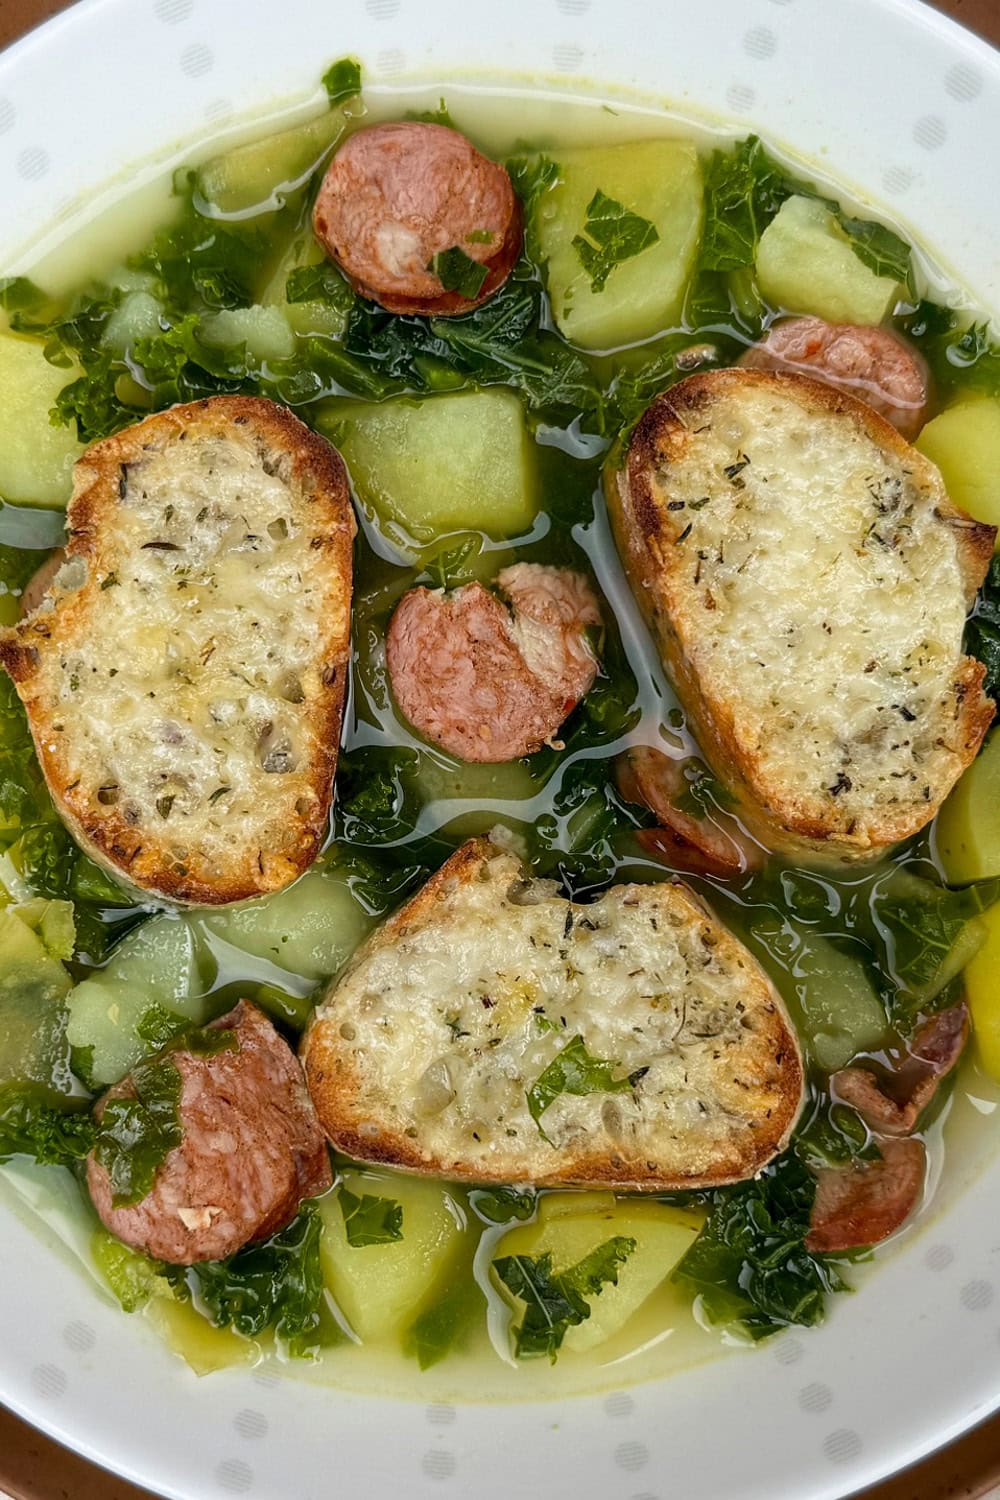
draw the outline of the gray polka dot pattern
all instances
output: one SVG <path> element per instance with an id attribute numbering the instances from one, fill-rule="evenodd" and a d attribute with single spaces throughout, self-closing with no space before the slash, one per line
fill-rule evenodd
<path id="1" fill-rule="evenodd" d="M 569 16 L 582 16 L 590 9 L 590 0 L 556 0 L 558 10 L 562 13 Z"/>
<path id="2" fill-rule="evenodd" d="M 454 1474 L 456 1469 L 456 1461 L 454 1455 L 446 1450 L 433 1449 L 427 1451 L 423 1456 L 421 1464 L 422 1470 L 426 1477 L 437 1480 L 443 1480 L 451 1478 Z"/>
<path id="3" fill-rule="evenodd" d="M 939 149 L 944 143 L 947 138 L 947 127 L 943 119 L 938 116 L 929 115 L 923 117 L 916 122 L 913 131 L 913 138 L 916 144 L 926 150 L 931 151 Z"/>
<path id="4" fill-rule="evenodd" d="M 945 89 L 952 98 L 960 102 L 968 102 L 979 96 L 983 86 L 982 76 L 970 65 L 962 63 L 953 66 L 945 76 Z"/>
<path id="5" fill-rule="evenodd" d="M 862 1439 L 855 1431 L 848 1429 L 837 1429 L 826 1438 L 823 1444 L 823 1452 L 830 1462 L 839 1464 L 849 1462 L 859 1456 L 863 1449 Z"/>
<path id="6" fill-rule="evenodd" d="M 617 1392 L 608 1396 L 604 1402 L 604 1411 L 610 1418 L 624 1418 L 632 1415 L 635 1409 L 634 1399 L 627 1392 Z"/>
<path id="7" fill-rule="evenodd" d="M 963 1307 L 970 1311 L 981 1311 L 991 1306 L 994 1298 L 993 1286 L 984 1280 L 973 1280 L 964 1285 L 961 1291 L 960 1297 Z"/>
<path id="8" fill-rule="evenodd" d="M 814 1382 L 806 1386 L 799 1392 L 798 1403 L 801 1409 L 805 1412 L 818 1414 L 827 1411 L 833 1402 L 833 1394 L 828 1386 L 818 1382 Z"/>
<path id="9" fill-rule="evenodd" d="M 553 62 L 560 71 L 567 72 L 574 72 L 578 70 L 583 60 L 583 52 L 581 48 L 573 44 L 557 44 L 553 50 Z"/>
<path id="10" fill-rule="evenodd" d="M 758 60 L 765 60 L 771 58 L 776 53 L 778 44 L 776 34 L 768 27 L 760 26 L 749 29 L 743 39 L 743 50 L 749 56 Z"/>
<path id="11" fill-rule="evenodd" d="M 379 20 L 387 20 L 396 16 L 400 10 L 401 0 L 366 0 L 365 9 L 372 18 Z"/>
<path id="12" fill-rule="evenodd" d="M 41 179 L 49 170 L 50 158 L 47 152 L 39 146 L 29 146 L 22 150 L 17 157 L 17 172 L 23 179 L 34 181 Z"/>
<path id="13" fill-rule="evenodd" d="M 435 1403 L 428 1406 L 426 1413 L 426 1419 L 433 1426 L 445 1426 L 452 1425 L 457 1419 L 457 1410 L 448 1403 Z"/>
<path id="14" fill-rule="evenodd" d="M 629 1472 L 635 1472 L 645 1467 L 649 1461 L 649 1452 L 645 1445 L 636 1441 L 630 1441 L 617 1445 L 614 1454 L 614 1460 L 617 1466 Z"/>
<path id="15" fill-rule="evenodd" d="M 282 1377 L 276 1370 L 266 1367 L 255 1370 L 252 1375 L 253 1382 L 263 1389 L 270 1390 L 279 1386 L 282 1382 Z"/>
<path id="16" fill-rule="evenodd" d="M 16 118 L 16 112 L 13 105 L 8 99 L 0 98 L 0 134 L 4 134 L 13 128 Z"/>
<path id="17" fill-rule="evenodd" d="M 379 75 L 386 76 L 392 76 L 400 73 L 406 68 L 406 55 L 400 48 L 382 50 L 376 57 L 376 70 Z"/>
<path id="18" fill-rule="evenodd" d="M 178 24 L 189 19 L 194 11 L 194 0 L 157 0 L 153 8 L 154 14 L 159 21 L 172 25 Z"/>
<path id="19" fill-rule="evenodd" d="M 780 1337 L 774 1348 L 774 1357 L 781 1365 L 790 1365 L 799 1361 L 805 1352 L 801 1343 L 795 1339 L 786 1335 Z"/>
<path id="20" fill-rule="evenodd" d="M 729 85 L 726 95 L 727 106 L 736 114 L 745 114 L 753 108 L 756 101 L 756 92 L 751 86 L 738 82 L 734 82 Z"/>
<path id="21" fill-rule="evenodd" d="M 248 1440 L 260 1439 L 266 1436 L 268 1429 L 268 1422 L 266 1416 L 261 1412 L 251 1409 L 243 1409 L 236 1414 L 233 1425 L 239 1435 Z"/>
<path id="22" fill-rule="evenodd" d="M 63 1332 L 63 1339 L 68 1348 L 74 1352 L 80 1354 L 88 1353 L 96 1346 L 97 1336 L 94 1330 L 87 1324 L 81 1321 L 76 1321 L 67 1325 Z"/>
<path id="23" fill-rule="evenodd" d="M 214 58 L 210 49 L 202 43 L 196 43 L 184 49 L 181 55 L 180 62 L 182 71 L 191 78 L 201 77 L 210 72 L 214 64 Z"/>
<path id="24" fill-rule="evenodd" d="M 951 1265 L 954 1259 L 954 1252 L 949 1245 L 939 1244 L 929 1248 L 925 1255 L 925 1264 L 932 1271 L 943 1271 Z"/>
<path id="25" fill-rule="evenodd" d="M 907 169 L 902 167 L 894 166 L 886 169 L 882 179 L 884 189 L 889 193 L 895 195 L 903 193 L 913 184 L 913 174 Z"/>
<path id="26" fill-rule="evenodd" d="M 34 1389 L 39 1395 L 48 1398 L 57 1398 L 64 1395 L 68 1386 L 68 1375 L 59 1367 L 50 1363 L 43 1363 L 33 1369 L 31 1375 L 31 1382 Z"/>
<path id="27" fill-rule="evenodd" d="M 227 1459 L 216 1465 L 215 1478 L 218 1487 L 229 1493 L 240 1494 L 249 1492 L 253 1485 L 253 1471 L 250 1465 L 238 1459 Z"/>
<path id="28" fill-rule="evenodd" d="M 230 100 L 223 98 L 212 100 L 205 108 L 205 118 L 211 122 L 218 124 L 225 124 L 233 115 L 233 106 Z"/>

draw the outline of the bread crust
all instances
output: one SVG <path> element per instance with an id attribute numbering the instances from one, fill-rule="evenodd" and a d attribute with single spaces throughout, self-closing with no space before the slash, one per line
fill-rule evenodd
<path id="1" fill-rule="evenodd" d="M 310 867 L 326 833 L 348 673 L 354 519 L 346 469 L 338 453 L 284 408 L 260 397 L 220 396 L 168 409 L 89 447 L 74 468 L 74 490 L 67 513 L 66 563 L 83 562 L 86 582 L 71 591 L 52 586 L 41 607 L 0 635 L 0 663 L 12 678 L 27 712 L 38 759 L 60 815 L 86 853 L 133 887 L 180 904 L 226 904 L 280 889 Z M 107 589 L 128 560 L 128 541 L 118 524 L 117 506 L 126 499 L 129 468 L 181 441 L 190 447 L 199 440 L 251 445 L 267 463 L 282 466 L 292 510 L 298 507 L 310 558 L 323 559 L 327 607 L 315 648 L 316 684 L 300 717 L 309 747 L 305 766 L 294 773 L 297 812 L 287 820 L 279 848 L 251 836 L 220 871 L 193 842 L 186 859 L 179 863 L 156 826 L 137 824 L 117 805 L 101 806 L 76 770 L 71 721 L 44 695 L 40 682 L 46 661 L 100 632 L 117 591 Z M 287 793 L 292 779 L 272 777 Z M 266 823 L 266 807 L 257 809 Z"/>
<path id="2" fill-rule="evenodd" d="M 409 938 L 440 937 L 441 950 L 460 947 L 461 936 L 449 928 L 464 889 L 485 881 L 489 894 L 490 921 L 503 924 L 509 913 L 504 893 L 513 886 L 531 887 L 518 861 L 484 837 L 464 844 L 408 903 L 370 936 L 317 1010 L 302 1045 L 307 1084 L 320 1120 L 334 1146 L 357 1160 L 390 1165 L 403 1171 L 477 1182 L 530 1182 L 537 1186 L 605 1186 L 636 1192 L 706 1188 L 753 1177 L 788 1144 L 803 1103 L 804 1069 L 796 1035 L 778 993 L 756 962 L 690 889 L 675 881 L 653 886 L 618 887 L 611 894 L 628 913 L 630 901 L 663 914 L 664 944 L 680 922 L 702 937 L 714 961 L 729 966 L 731 987 L 726 996 L 741 1016 L 739 1040 L 731 1051 L 720 1043 L 710 1067 L 717 1069 L 720 1096 L 731 1100 L 735 1092 L 746 1114 L 725 1138 L 704 1139 L 697 1125 L 679 1139 L 669 1125 L 646 1124 L 630 1142 L 610 1136 L 599 1121 L 564 1145 L 550 1144 L 532 1122 L 516 1145 L 497 1125 L 498 1145 L 486 1155 L 467 1142 L 444 1152 L 423 1136 L 419 1121 L 408 1124 L 404 1100 L 395 1121 L 378 1115 L 382 1085 L 362 1043 L 344 1043 L 360 1016 L 357 999 L 372 964 L 384 950 L 399 949 Z M 570 919 L 593 917 L 601 905 L 579 906 L 548 895 Z M 526 974 L 530 954 L 511 953 L 510 962 Z M 442 997 L 425 992 L 420 1001 L 431 1007 Z M 516 1082 L 518 1090 L 536 1081 L 528 1075 Z M 545 996 L 557 1011 L 562 996 Z M 666 1107 L 659 1097 L 649 1113 Z"/>
<path id="3" fill-rule="evenodd" d="M 762 784 L 761 765 L 740 745 L 741 702 L 721 696 L 694 660 L 698 619 L 690 586 L 683 581 L 679 543 L 692 518 L 670 500 L 673 475 L 682 472 L 700 433 L 721 403 L 754 391 L 792 396 L 805 417 L 833 415 L 844 424 L 845 434 L 866 436 L 889 460 L 903 465 L 915 488 L 932 497 L 933 517 L 952 534 L 966 612 L 971 607 L 992 559 L 997 530 L 972 518 L 950 503 L 938 470 L 873 409 L 850 395 L 802 375 L 747 369 L 726 369 L 694 374 L 658 396 L 639 419 L 618 468 L 616 459 L 605 470 L 605 491 L 614 536 L 637 603 L 655 638 L 661 656 L 705 756 L 736 799 L 738 814 L 757 838 L 781 854 L 841 862 L 872 858 L 929 823 L 962 770 L 974 759 L 994 716 L 994 705 L 982 690 L 986 669 L 975 659 L 957 654 L 952 681 L 954 716 L 939 728 L 950 752 L 949 771 L 927 797 L 886 807 L 854 828 L 846 826 L 834 797 L 817 812 L 816 799 L 791 782 L 778 792 Z"/>

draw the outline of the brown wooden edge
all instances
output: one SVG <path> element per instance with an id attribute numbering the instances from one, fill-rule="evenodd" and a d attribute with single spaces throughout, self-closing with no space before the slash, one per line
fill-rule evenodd
<path id="1" fill-rule="evenodd" d="M 151 1494 L 110 1475 L 35 1430 L 0 1406 L 0 1483 L 15 1500 L 153 1500 Z M 857 1500 L 980 1500 L 994 1485 L 1000 1485 L 1000 1416 L 995 1417 L 944 1451 L 886 1482 L 864 1492 Z M 67 6 L 66 0 L 0 0 L 0 49 Z M 1000 46 L 1000 0 L 941 0 L 939 8 Z"/>

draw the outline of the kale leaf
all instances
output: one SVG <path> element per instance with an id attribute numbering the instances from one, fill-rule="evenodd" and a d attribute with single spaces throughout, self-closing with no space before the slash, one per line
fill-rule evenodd
<path id="1" fill-rule="evenodd" d="M 654 224 L 598 189 L 587 206 L 583 234 L 575 236 L 572 243 L 590 280 L 591 290 L 598 293 L 603 291 L 611 273 L 619 264 L 640 254 L 659 240 L 659 234 Z"/>
<path id="2" fill-rule="evenodd" d="M 332 105 L 360 94 L 362 85 L 362 69 L 359 61 L 351 57 L 344 57 L 334 62 L 323 75 L 322 83 L 327 93 L 329 101 Z"/>
<path id="3" fill-rule="evenodd" d="M 285 299 L 290 304 L 313 301 L 319 301 L 329 306 L 346 311 L 354 304 L 354 295 L 343 276 L 332 263 L 326 262 L 320 265 L 301 266 L 292 270 L 286 278 Z"/>
<path id="4" fill-rule="evenodd" d="M 520 1256 L 501 1257 L 493 1262 L 493 1270 L 504 1285 L 525 1304 L 524 1314 L 515 1331 L 515 1352 L 518 1359 L 546 1355 L 553 1364 L 568 1330 L 587 1320 L 591 1314 L 590 1299 L 601 1293 L 605 1285 L 617 1285 L 619 1269 L 636 1249 L 637 1240 L 624 1236 L 614 1236 L 591 1252 L 574 1266 L 560 1273 L 554 1273 L 551 1253 L 547 1252 L 538 1257 Z"/>
<path id="5" fill-rule="evenodd" d="M 973 612 L 966 627 L 964 649 L 984 664 L 986 671 L 983 687 L 985 692 L 996 701 L 1000 701 L 1000 553 L 994 555 Z"/>
<path id="6" fill-rule="evenodd" d="M 455 1278 L 438 1299 L 421 1312 L 404 1335 L 403 1346 L 404 1353 L 417 1359 L 420 1369 L 425 1370 L 440 1362 L 461 1339 L 476 1313 L 483 1305 L 482 1293 L 469 1272 Z"/>
<path id="7" fill-rule="evenodd" d="M 321 1343 L 337 1340 L 337 1329 L 325 1308 L 320 1253 L 321 1221 L 314 1203 L 306 1202 L 290 1224 L 264 1242 L 244 1248 L 224 1261 L 199 1263 L 191 1268 L 191 1277 L 216 1327 L 229 1327 L 251 1339 L 270 1327 L 287 1343 L 293 1356 L 310 1355 Z"/>
<path id="8" fill-rule="evenodd" d="M 395 1199 L 369 1194 L 358 1195 L 341 1185 L 338 1197 L 349 1245 L 355 1248 L 397 1242 L 403 1239 L 403 1208 Z"/>
<path id="9" fill-rule="evenodd" d="M 968 324 L 961 313 L 924 299 L 902 319 L 901 327 L 907 338 L 917 345 L 929 365 L 935 387 L 944 405 L 948 405 L 948 398 L 960 391 L 986 396 L 1000 396 L 1000 345 L 994 342 L 987 324 Z"/>
<path id="10" fill-rule="evenodd" d="M 782 168 L 769 156 L 758 137 L 750 136 L 731 152 L 715 151 L 709 163 L 705 179 L 705 222 L 696 273 L 729 271 L 753 265 L 761 235 L 784 201 L 793 191 Z"/>
<path id="11" fill-rule="evenodd" d="M 583 1038 L 578 1035 L 573 1037 L 547 1066 L 526 1093 L 529 1112 L 544 1139 L 548 1139 L 541 1124 L 542 1115 L 560 1095 L 585 1096 L 590 1094 L 627 1092 L 634 1088 L 646 1069 L 616 1079 L 614 1072 L 621 1066 L 618 1062 L 594 1058 L 587 1051 Z"/>
<path id="12" fill-rule="evenodd" d="M 816 1181 L 793 1148 L 764 1170 L 758 1178 L 714 1191 L 708 1196 L 712 1210 L 698 1237 L 673 1273 L 674 1277 L 699 1293 L 707 1314 L 716 1321 L 737 1323 L 754 1339 L 762 1339 L 791 1324 L 813 1326 L 822 1319 L 827 1293 L 847 1288 L 833 1264 L 805 1250 L 805 1242 L 816 1189 Z"/>
<path id="13" fill-rule="evenodd" d="M 405 747 L 363 746 L 341 756 L 338 764 L 336 816 L 337 836 L 348 844 L 382 844 L 394 842 L 412 830 L 413 808 L 409 788 L 419 764 L 417 752 Z"/>
<path id="14" fill-rule="evenodd" d="M 949 985 L 977 950 L 980 940 L 970 922 L 1000 900 L 1000 876 L 955 890 L 919 878 L 898 867 L 875 884 L 870 904 L 877 931 L 887 947 L 886 967 L 896 987 L 891 999 L 896 1018 L 904 1024 L 912 1021 L 920 1011 L 939 1008 L 950 1001 Z"/>
<path id="15" fill-rule="evenodd" d="M 473 1189 L 469 1194 L 469 1202 L 475 1213 L 486 1222 L 492 1224 L 506 1224 L 515 1220 L 523 1222 L 531 1219 L 536 1211 L 537 1196 L 533 1189 L 522 1190 L 511 1187 Z"/>
<path id="16" fill-rule="evenodd" d="M 851 217 L 838 208 L 837 215 L 840 226 L 846 234 L 858 259 L 878 276 L 891 278 L 901 283 L 908 283 L 911 275 L 911 248 L 897 233 L 881 223 Z"/>
<path id="17" fill-rule="evenodd" d="M 86 1156 L 94 1145 L 95 1127 L 88 1108 L 54 1107 L 43 1090 L 18 1086 L 5 1088 L 0 1094 L 0 1160 L 19 1154 L 31 1156 L 42 1165 L 72 1165 Z"/>

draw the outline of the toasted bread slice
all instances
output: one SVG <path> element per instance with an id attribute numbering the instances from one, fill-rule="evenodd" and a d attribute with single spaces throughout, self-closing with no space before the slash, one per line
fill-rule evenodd
<path id="1" fill-rule="evenodd" d="M 219 397 L 165 411 L 91 447 L 76 465 L 65 561 L 36 610 L 0 636 L 0 656 L 25 706 L 39 759 L 58 810 L 82 847 L 132 886 L 182 903 L 229 903 L 283 887 L 312 863 L 326 830 L 347 676 L 354 522 L 345 467 L 336 452 L 284 409 L 262 399 Z"/>
<path id="2" fill-rule="evenodd" d="M 607 1184 L 630 1190 L 661 1190 L 719 1184 L 753 1176 L 786 1144 L 802 1104 L 803 1069 L 796 1037 L 778 995 L 753 958 L 683 884 L 615 886 L 590 905 L 577 905 L 556 894 L 551 882 L 530 880 L 517 858 L 484 838 L 464 844 L 405 907 L 375 932 L 322 1001 L 303 1047 L 307 1081 L 321 1121 L 334 1145 L 355 1158 L 465 1180 L 546 1184 Z"/>
<path id="3" fill-rule="evenodd" d="M 866 404 L 805 377 L 739 368 L 692 375 L 655 399 L 634 429 L 621 468 L 608 467 L 606 490 L 616 540 L 634 591 L 707 759 L 737 798 L 744 821 L 763 842 L 785 854 L 848 861 L 874 856 L 927 824 L 979 747 L 994 713 L 982 689 L 984 667 L 961 652 L 966 616 L 991 559 L 996 532 L 951 505 L 939 471 Z"/>

